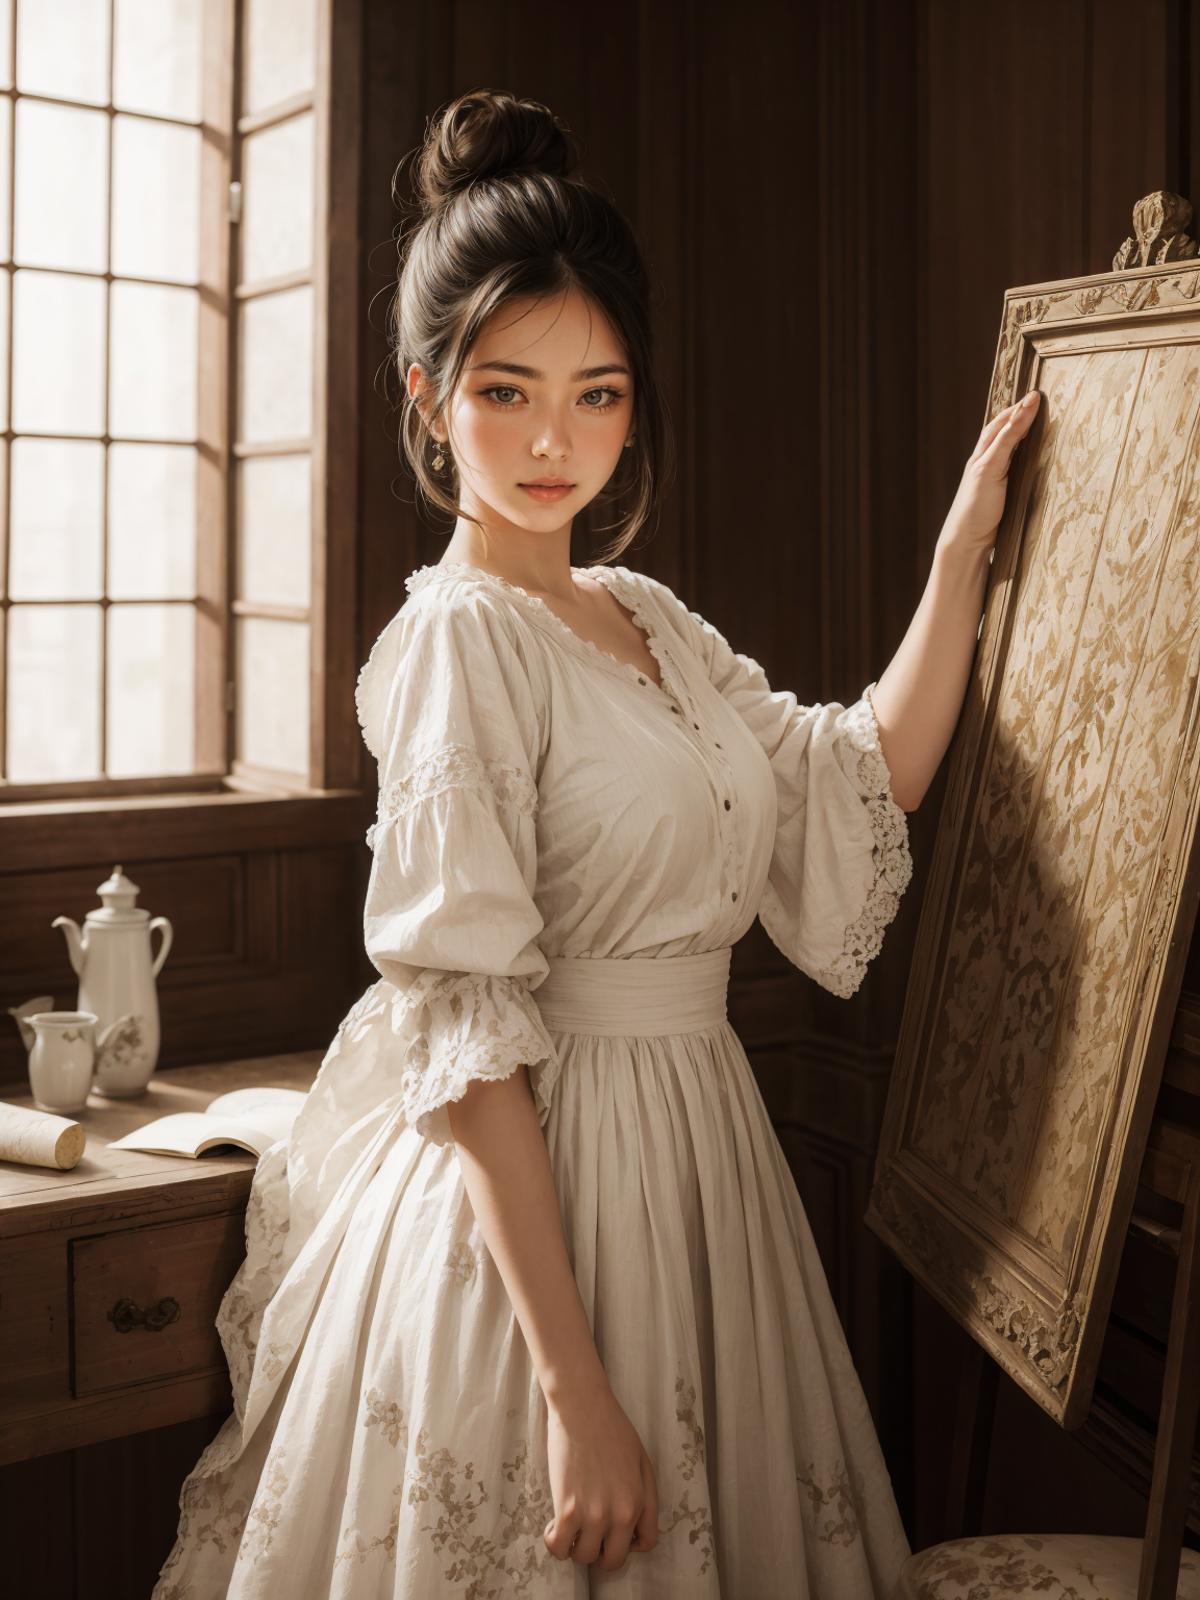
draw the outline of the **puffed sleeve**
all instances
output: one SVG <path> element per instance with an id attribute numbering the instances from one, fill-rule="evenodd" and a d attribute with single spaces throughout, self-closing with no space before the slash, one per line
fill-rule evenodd
<path id="1" fill-rule="evenodd" d="M 889 771 L 881 749 L 870 683 L 852 705 L 831 702 L 802 705 L 791 691 L 773 690 L 758 662 L 732 649 L 720 632 L 660 584 L 659 591 L 677 607 L 676 622 L 702 661 L 711 683 L 739 713 L 770 760 L 777 793 L 777 828 L 768 876 L 758 915 L 773 943 L 795 966 L 833 994 L 846 998 L 858 989 L 870 960 L 877 954 L 913 871 L 906 814 L 893 798 Z"/>
<path id="2" fill-rule="evenodd" d="M 408 1121 L 435 1143 L 453 1142 L 446 1105 L 463 1097 L 473 1079 L 503 1079 L 527 1065 L 541 1125 L 546 1122 L 559 1063 L 533 994 L 550 969 L 537 941 L 544 922 L 535 904 L 537 784 L 541 734 L 537 709 L 508 623 L 490 598 L 476 591 L 427 593 L 399 613 L 374 650 L 357 698 L 365 739 L 379 759 L 378 818 L 367 833 L 373 856 L 364 909 L 365 950 L 381 976 L 396 988 L 390 1012 L 397 1079 Z"/>

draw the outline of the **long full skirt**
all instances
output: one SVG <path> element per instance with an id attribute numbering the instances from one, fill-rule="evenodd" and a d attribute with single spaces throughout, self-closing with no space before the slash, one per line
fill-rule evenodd
<path id="1" fill-rule="evenodd" d="M 628 1600 L 887 1600 L 908 1549 L 883 1457 L 791 1173 L 737 1034 L 726 1020 L 653 1037 L 552 1030 L 561 1065 L 545 1133 L 572 1265 L 606 1373 L 654 1463 L 659 1505 L 657 1546 L 613 1572 L 551 1556 L 542 1536 L 554 1513 L 547 1471 L 545 1405 L 524 1339 L 472 1211 L 453 1144 L 428 1140 L 405 1122 L 396 1095 L 374 1104 L 338 1146 L 338 1187 L 298 1241 L 289 1207 L 287 1140 L 261 1158 L 247 1212 L 247 1259 L 226 1294 L 218 1321 L 233 1380 L 235 1409 L 183 1484 L 179 1533 L 151 1600 L 325 1600 L 493 1600 L 513 1596 L 578 1600 L 601 1594 Z M 371 990 L 359 1005 L 359 1039 L 371 1041 Z"/>

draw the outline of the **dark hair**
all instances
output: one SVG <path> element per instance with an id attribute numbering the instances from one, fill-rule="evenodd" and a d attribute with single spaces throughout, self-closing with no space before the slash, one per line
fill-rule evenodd
<path id="1" fill-rule="evenodd" d="M 456 501 L 457 471 L 447 448 L 445 471 L 434 473 L 427 452 L 433 438 L 405 380 L 410 365 L 417 362 L 425 379 L 422 400 L 434 420 L 447 408 L 482 325 L 499 307 L 519 296 L 541 297 L 577 288 L 603 310 L 623 344 L 634 378 L 634 439 L 598 502 L 628 497 L 629 509 L 601 560 L 616 559 L 646 522 L 672 469 L 672 448 L 665 401 L 654 370 L 647 275 L 633 229 L 612 201 L 574 173 L 578 154 L 571 134 L 545 105 L 501 91 L 483 89 L 459 96 L 436 113 L 417 152 L 414 191 L 420 215 L 401 243 L 397 286 L 389 319 L 389 344 L 401 382 L 401 444 L 424 503 L 453 517 L 469 515 Z"/>

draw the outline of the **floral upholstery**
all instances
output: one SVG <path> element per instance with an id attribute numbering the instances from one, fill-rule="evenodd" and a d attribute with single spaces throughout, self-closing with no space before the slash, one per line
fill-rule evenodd
<path id="1" fill-rule="evenodd" d="M 964 1539 L 937 1545 L 912 1555 L 905 1564 L 892 1600 L 1036 1600 L 1136 1600 L 1141 1546 L 1140 1539 L 1078 1535 L 1005 1535 Z M 1200 1600 L 1200 1558 L 1195 1551 L 1183 1550 L 1177 1600 Z"/>

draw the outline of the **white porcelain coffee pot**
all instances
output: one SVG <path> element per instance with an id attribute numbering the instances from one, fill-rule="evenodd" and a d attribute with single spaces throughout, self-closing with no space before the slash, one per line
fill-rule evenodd
<path id="1" fill-rule="evenodd" d="M 104 907 L 87 912 L 83 933 L 69 916 L 56 917 L 51 926 L 63 928 L 73 969 L 79 975 L 77 1010 L 96 1014 L 98 1038 L 117 1020 L 124 1018 L 124 1026 L 106 1037 L 98 1052 L 92 1092 L 114 1098 L 129 1098 L 143 1093 L 157 1063 L 160 1041 L 160 1022 L 155 981 L 172 944 L 174 928 L 164 916 L 152 917 L 134 903 L 139 890 L 118 864 L 109 878 L 97 888 Z M 152 951 L 152 934 L 158 928 L 162 935 L 157 954 Z"/>

